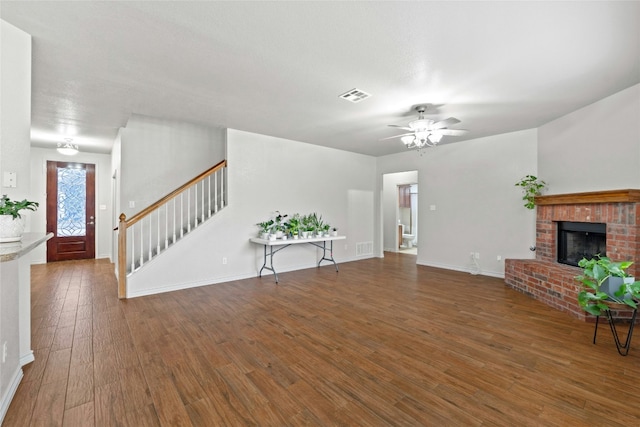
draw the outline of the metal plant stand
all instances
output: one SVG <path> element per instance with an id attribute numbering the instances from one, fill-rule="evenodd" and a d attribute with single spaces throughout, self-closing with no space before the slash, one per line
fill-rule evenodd
<path id="1" fill-rule="evenodd" d="M 627 355 L 629 351 L 637 314 L 637 309 L 634 309 L 629 328 L 624 344 L 622 344 L 618 331 L 615 324 L 615 320 L 612 315 L 610 310 L 606 310 L 606 316 L 612 332 L 617 349 L 618 353 L 623 356 Z M 598 328 L 599 318 L 601 316 L 596 316 L 596 321 L 593 340 L 594 345 L 596 342 L 596 337 Z"/>

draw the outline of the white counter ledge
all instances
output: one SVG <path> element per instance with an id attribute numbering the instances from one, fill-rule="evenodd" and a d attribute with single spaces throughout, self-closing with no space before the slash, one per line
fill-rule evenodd
<path id="1" fill-rule="evenodd" d="M 0 243 L 0 262 L 12 261 L 24 255 L 32 250 L 42 243 L 53 237 L 53 233 L 24 233 L 21 241 L 17 242 L 4 243 Z"/>

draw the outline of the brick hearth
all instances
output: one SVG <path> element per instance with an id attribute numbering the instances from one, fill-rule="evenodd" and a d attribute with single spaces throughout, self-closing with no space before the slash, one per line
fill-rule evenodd
<path id="1" fill-rule="evenodd" d="M 640 277 L 640 190 L 617 190 L 597 192 L 542 196 L 536 198 L 537 211 L 536 228 L 536 259 L 523 260 L 509 259 L 505 260 L 505 282 L 508 286 L 543 302 L 552 307 L 582 319 L 588 320 L 594 317 L 582 311 L 577 302 L 579 287 L 574 278 L 582 269 L 557 263 L 557 221 L 564 221 L 599 223 L 606 223 L 607 242 L 606 246 L 607 256 L 617 261 L 626 260 L 638 261 L 639 265 L 634 264 L 629 270 L 630 274 Z M 626 317 L 631 313 L 619 312 L 619 316 Z"/>

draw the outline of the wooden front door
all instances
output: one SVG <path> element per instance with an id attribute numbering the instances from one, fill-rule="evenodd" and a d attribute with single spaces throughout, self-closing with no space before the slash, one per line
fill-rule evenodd
<path id="1" fill-rule="evenodd" d="M 47 241 L 47 262 L 69 260 L 95 258 L 95 165 L 71 162 L 63 162 L 47 161 L 47 232 L 53 232 L 55 236 Z"/>

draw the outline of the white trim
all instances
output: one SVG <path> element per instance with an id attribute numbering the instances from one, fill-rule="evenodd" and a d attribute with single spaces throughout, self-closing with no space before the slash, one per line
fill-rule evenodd
<path id="1" fill-rule="evenodd" d="M 436 263 L 429 262 L 425 262 L 418 260 L 416 264 L 425 266 L 445 269 L 473 274 L 474 272 L 472 269 L 462 268 L 458 266 Z M 497 278 L 504 279 L 504 272 L 496 272 L 492 271 L 480 270 L 477 274 L 485 276 L 493 277 Z"/>
<path id="2" fill-rule="evenodd" d="M 20 366 L 23 366 L 34 361 L 35 359 L 33 350 L 29 350 L 26 354 L 22 355 L 21 355 L 19 360 Z"/>
<path id="3" fill-rule="evenodd" d="M 153 288 L 148 288 L 137 292 L 135 291 L 127 293 L 127 298 L 131 298 L 152 295 L 203 286 L 206 286 L 259 277 L 258 276 L 259 267 L 256 272 L 251 274 L 245 274 L 220 278 L 213 280 L 208 279 L 191 282 L 187 282 Z M 277 269 L 278 274 L 288 272 L 317 267 L 317 261 L 307 266 L 283 267 Z M 371 258 L 375 256 L 367 256 L 365 257 L 356 257 L 344 260 L 337 261 L 339 266 L 343 263 Z M 274 274 L 268 271 L 261 276 L 271 281 L 270 277 Z M 330 264 L 326 263 L 321 266 L 333 266 Z M 274 280 L 272 283 L 276 284 Z M 281 283 L 286 283 L 286 281 Z"/>
<path id="4" fill-rule="evenodd" d="M 23 372 L 20 366 L 14 374 L 12 379 L 0 403 L 0 425 L 1 425 L 7 412 L 11 402 L 23 377 Z"/>

